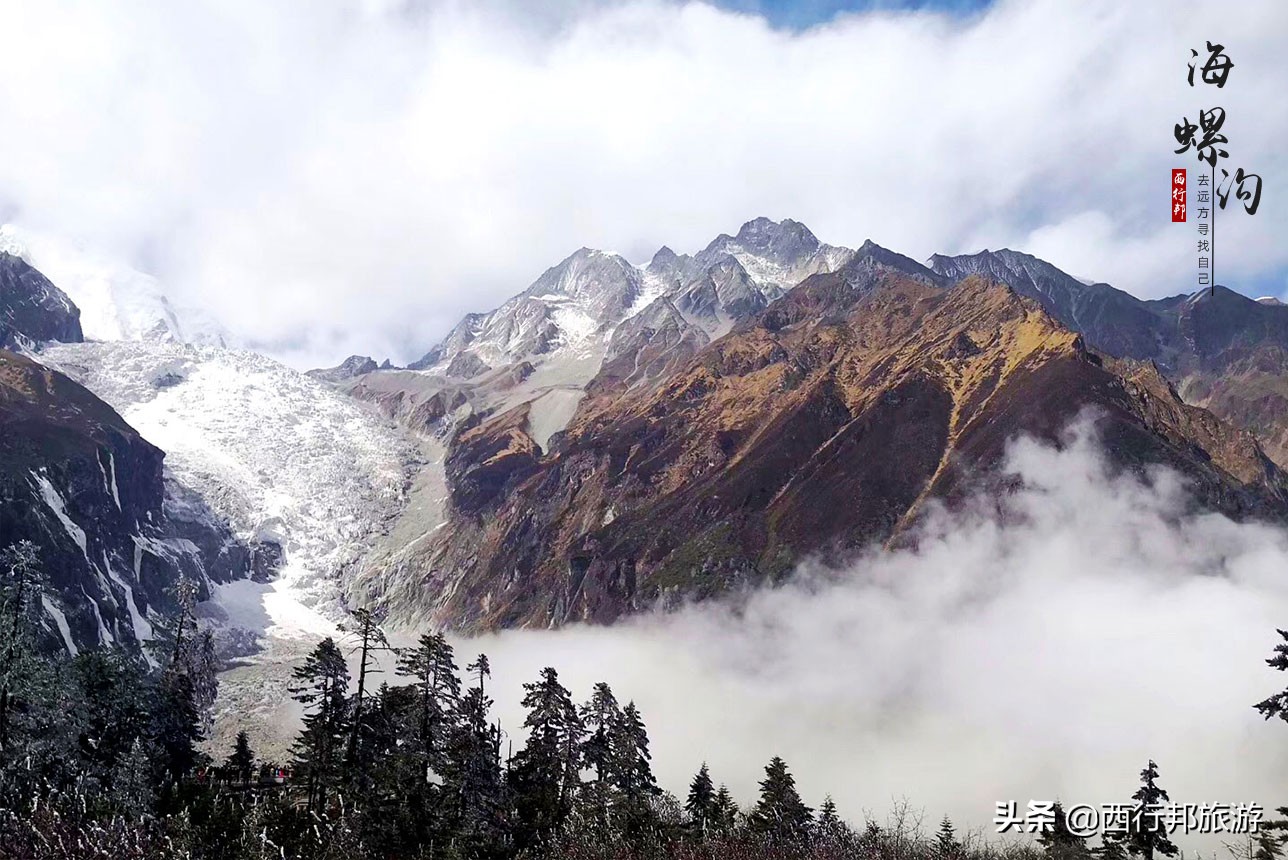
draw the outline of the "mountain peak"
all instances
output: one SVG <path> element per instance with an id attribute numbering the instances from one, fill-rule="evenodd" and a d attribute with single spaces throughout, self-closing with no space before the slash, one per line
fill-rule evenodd
<path id="1" fill-rule="evenodd" d="M 926 282 L 942 286 L 943 278 L 935 271 L 911 258 L 881 246 L 870 239 L 866 239 L 856 251 L 853 258 L 842 268 L 843 272 L 852 272 L 875 265 L 896 269 Z"/>
<path id="2" fill-rule="evenodd" d="M 573 298 L 594 298 L 603 293 L 615 294 L 624 293 L 633 296 L 633 292 L 637 287 L 638 273 L 624 258 L 614 253 L 583 247 L 543 273 L 528 289 L 525 294 L 530 297 L 538 297 L 555 295 Z"/>
<path id="3" fill-rule="evenodd" d="M 776 222 L 762 215 L 744 223 L 733 240 L 747 250 L 759 253 L 776 261 L 800 258 L 816 251 L 821 244 L 815 235 L 802 223 L 789 219 Z"/>
<path id="4" fill-rule="evenodd" d="M 653 256 L 649 264 L 649 268 L 658 268 L 667 266 L 672 264 L 679 259 L 679 255 L 673 250 L 669 246 L 663 245 Z"/>

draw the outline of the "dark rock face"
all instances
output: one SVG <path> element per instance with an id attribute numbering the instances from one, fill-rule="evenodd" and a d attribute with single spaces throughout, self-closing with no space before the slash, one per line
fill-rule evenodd
<path id="1" fill-rule="evenodd" d="M 0 350 L 0 547 L 26 538 L 37 544 L 50 587 L 44 619 L 48 647 L 81 650 L 113 642 L 133 650 L 150 632 L 151 620 L 174 609 L 170 591 L 181 573 L 204 585 L 272 569 L 272 547 L 255 550 L 238 543 L 196 497 L 167 499 L 162 471 L 164 454 L 137 434 L 116 412 L 74 381 L 22 356 Z"/>
<path id="2" fill-rule="evenodd" d="M 80 322 L 80 312 L 65 294 L 40 273 L 18 257 L 0 251 L 0 349 L 34 345 L 43 341 L 82 342 L 83 338 Z"/>
<path id="3" fill-rule="evenodd" d="M 1023 432 L 1056 442 L 1069 421 L 1091 409 L 1115 461 L 1124 468 L 1163 462 L 1191 477 L 1202 503 L 1235 516 L 1284 517 L 1288 481 L 1252 438 L 1183 402 L 1151 365 L 1107 359 L 1089 350 L 1082 337 L 1009 288 L 974 277 L 945 289 L 946 277 L 876 246 L 866 245 L 850 264 L 834 274 L 813 276 L 724 337 L 700 348 L 651 386 L 630 386 L 617 359 L 642 356 L 623 350 L 607 362 L 568 428 L 544 455 L 527 435 L 521 407 L 478 424 L 459 436 L 448 459 L 453 520 L 423 555 L 427 593 L 445 595 L 435 608 L 436 620 L 464 629 L 613 620 L 624 612 L 681 597 L 700 597 L 776 579 L 809 554 L 838 562 L 872 541 L 903 540 L 931 497 L 952 501 L 994 474 L 1009 439 Z M 674 337 L 665 312 L 645 320 L 663 340 Z"/>
<path id="4" fill-rule="evenodd" d="M 466 517 L 479 517 L 492 512 L 503 499 L 505 491 L 535 471 L 541 450 L 525 429 L 528 421 L 529 405 L 523 405 L 462 432 L 457 438 L 445 463 L 453 508 Z"/>

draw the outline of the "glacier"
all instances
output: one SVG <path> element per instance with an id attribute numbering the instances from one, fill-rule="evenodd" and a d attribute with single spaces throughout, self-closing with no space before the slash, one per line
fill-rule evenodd
<path id="1" fill-rule="evenodd" d="M 365 405 L 271 359 L 253 352 L 170 342 L 113 342 L 47 345 L 40 360 L 76 379 L 112 406 L 149 441 L 166 452 L 166 474 L 197 494 L 243 538 L 278 543 L 285 556 L 277 577 L 261 596 L 268 623 L 262 632 L 285 636 L 323 632 L 344 615 L 341 580 L 362 558 L 373 540 L 403 505 L 416 449 L 406 433 Z M 251 587 L 246 582 L 213 586 L 219 592 L 234 593 Z M 229 605 L 242 606 L 246 598 L 238 593 Z"/>

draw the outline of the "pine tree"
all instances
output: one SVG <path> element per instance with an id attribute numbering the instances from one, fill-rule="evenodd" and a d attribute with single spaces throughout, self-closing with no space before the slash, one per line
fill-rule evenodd
<path id="1" fill-rule="evenodd" d="M 211 632 L 200 630 L 196 616 L 198 584 L 182 575 L 172 590 L 178 613 L 169 621 L 155 626 L 156 636 L 149 645 L 165 662 L 157 688 L 158 704 L 154 715 L 155 727 L 154 731 L 170 781 L 177 782 L 207 760 L 198 748 L 211 723 L 213 707 L 217 694 L 217 663 Z"/>
<path id="2" fill-rule="evenodd" d="M 196 615 L 196 606 L 199 594 L 199 587 L 197 583 L 185 575 L 181 576 L 167 592 L 174 600 L 175 614 L 153 624 L 153 637 L 146 646 L 154 655 L 157 661 L 163 666 L 182 665 L 186 667 L 191 661 L 190 654 L 199 630 Z"/>
<path id="3" fill-rule="evenodd" d="M 936 834 L 935 843 L 935 855 L 938 860 L 954 860 L 962 855 L 962 846 L 956 836 L 954 827 L 949 817 L 945 815 Z"/>
<path id="4" fill-rule="evenodd" d="M 881 854 L 886 835 L 882 827 L 876 821 L 868 820 L 865 825 L 864 831 L 859 838 L 859 843 L 865 853 L 870 854 Z"/>
<path id="5" fill-rule="evenodd" d="M 204 759 L 197 746 L 202 741 L 201 719 L 192 678 L 179 665 L 170 665 L 162 674 L 157 686 L 157 705 L 154 712 L 154 736 L 160 748 L 165 772 L 170 782 L 177 783 L 194 770 Z"/>
<path id="6" fill-rule="evenodd" d="M 1285 838 L 1280 836 L 1263 826 L 1256 834 L 1255 841 L 1255 847 L 1250 860 L 1280 860 L 1284 855 Z"/>
<path id="7" fill-rule="evenodd" d="M 374 695 L 368 697 L 368 706 L 364 712 L 363 734 L 366 752 L 373 762 L 372 778 L 374 791 L 403 795 L 406 785 L 406 764 L 400 760 L 408 757 L 407 750 L 411 726 L 414 722 L 416 690 L 409 686 L 393 686 L 383 682 Z"/>
<path id="8" fill-rule="evenodd" d="M 233 750 L 225 760 L 224 767 L 230 777 L 239 781 L 244 786 L 248 786 L 254 772 L 255 756 L 250 746 L 247 732 L 243 730 L 237 733 Z"/>
<path id="9" fill-rule="evenodd" d="M 518 817 L 516 840 L 519 848 L 540 851 L 548 846 L 571 812 L 572 799 L 577 795 L 580 784 L 580 745 L 584 732 L 576 707 L 571 700 L 569 691 L 560 684 L 555 669 L 548 667 L 542 670 L 539 682 L 524 684 L 525 695 L 521 704 L 529 710 L 523 725 L 530 731 L 524 749 L 515 756 L 511 775 Z"/>
<path id="10" fill-rule="evenodd" d="M 616 747 L 625 742 L 625 736 L 619 732 L 623 722 L 623 714 L 609 685 L 600 681 L 594 687 L 591 699 L 580 708 L 580 717 L 588 733 L 580 745 L 581 767 L 591 772 L 591 778 L 582 788 L 582 799 L 588 813 L 602 830 L 606 831 L 613 825 L 613 817 L 620 802 L 619 787 L 623 781 L 624 756 Z"/>
<path id="11" fill-rule="evenodd" d="M 833 799 L 829 793 L 820 808 L 816 826 L 816 830 L 820 838 L 826 841 L 835 843 L 843 840 L 849 835 L 847 827 L 840 817 Z"/>
<path id="12" fill-rule="evenodd" d="M 687 799 L 684 807 L 688 815 L 692 829 L 703 840 L 713 828 L 717 812 L 715 790 L 706 762 L 703 762 L 700 769 L 691 782 Z"/>
<path id="13" fill-rule="evenodd" d="M 29 610 L 22 613 L 16 631 L 10 624 L 0 623 L 0 655 L 12 649 L 13 659 L 1 669 L 8 698 L 6 704 L 6 744 L 0 751 L 0 809 L 15 809 L 47 791 L 49 787 L 65 785 L 82 777 L 90 765 L 81 755 L 80 740 L 86 737 L 87 710 L 83 707 L 80 694 L 62 659 L 48 656 L 39 650 L 34 617 L 38 603 L 28 602 Z M 94 775 L 102 780 L 111 765 L 110 760 L 98 767 Z"/>
<path id="14" fill-rule="evenodd" d="M 367 694 L 367 675 L 380 670 L 372 668 L 373 652 L 389 649 L 388 642 L 374 615 L 370 610 L 359 608 L 351 611 L 352 621 L 339 628 L 356 639 L 356 650 L 359 656 L 358 684 L 351 710 L 349 722 L 349 734 L 344 760 L 349 777 L 365 786 L 371 759 L 365 753 L 362 742 L 362 730 L 367 724 L 365 713 Z"/>
<path id="15" fill-rule="evenodd" d="M 1267 720 L 1273 717 L 1288 721 L 1288 689 L 1287 689 L 1268 698 L 1254 706 Z M 1280 671 L 1288 670 L 1288 630 L 1279 629 L 1278 633 L 1285 641 L 1275 646 L 1273 655 L 1265 661 L 1270 667 Z"/>
<path id="16" fill-rule="evenodd" d="M 194 701 L 203 738 L 208 735 L 213 723 L 213 709 L 218 693 L 218 677 L 219 667 L 212 631 L 204 630 L 198 633 L 185 657 L 188 661 L 185 669 L 192 681 Z"/>
<path id="17" fill-rule="evenodd" d="M 447 775 L 447 746 L 454 730 L 454 716 L 460 701 L 460 681 L 452 647 L 440 633 L 422 635 L 415 649 L 400 651 L 396 672 L 399 676 L 413 679 L 415 692 L 415 729 L 409 753 L 418 761 L 418 779 L 422 785 L 429 782 L 433 773 L 441 778 Z"/>
<path id="18" fill-rule="evenodd" d="M 485 693 L 484 684 L 484 679 L 491 676 L 490 663 L 486 654 L 480 653 L 474 662 L 470 663 L 467 667 L 467 671 L 474 675 L 476 680 L 476 685 L 481 693 Z"/>
<path id="19" fill-rule="evenodd" d="M 317 645 L 302 665 L 293 671 L 294 682 L 290 688 L 293 698 L 312 709 L 303 718 L 303 728 L 295 743 L 295 763 L 297 774 L 302 774 L 306 779 L 309 809 L 319 813 L 324 810 L 328 788 L 336 784 L 341 776 L 341 751 L 349 726 L 347 695 L 349 673 L 343 656 L 333 639 L 328 637 Z"/>
<path id="20" fill-rule="evenodd" d="M 1053 817 L 1052 826 L 1040 833 L 1037 840 L 1047 858 L 1051 860 L 1076 860 L 1087 857 L 1088 852 L 1085 837 L 1074 834 L 1069 827 L 1067 814 L 1060 802 L 1056 801 L 1053 805 Z"/>
<path id="21" fill-rule="evenodd" d="M 147 686 L 139 663 L 120 651 L 98 650 L 81 654 L 72 660 L 69 675 L 81 704 L 80 713 L 84 721 L 78 739 L 79 754 L 88 773 L 100 778 L 108 778 L 119 761 L 129 754 L 136 739 L 147 736 L 152 718 L 149 709 L 151 691 Z"/>
<path id="22" fill-rule="evenodd" d="M 426 844 L 434 837 L 440 837 L 438 816 L 421 804 L 422 796 L 408 790 L 407 772 L 416 768 L 414 764 L 409 767 L 405 748 L 410 737 L 409 729 L 413 724 L 415 688 L 382 683 L 375 693 L 367 697 L 367 704 L 362 713 L 362 755 L 368 759 L 362 790 L 349 794 L 358 809 L 352 817 L 353 825 L 360 833 L 367 848 L 377 856 L 392 856 L 409 851 L 413 846 Z M 414 787 L 423 790 L 423 784 Z"/>
<path id="23" fill-rule="evenodd" d="M 1089 852 L 1099 860 L 1128 860 L 1127 839 L 1125 834 L 1114 832 L 1104 832 L 1101 836 L 1101 844 Z"/>
<path id="24" fill-rule="evenodd" d="M 137 737 L 128 752 L 116 765 L 113 771 L 111 781 L 111 796 L 116 805 L 128 816 L 136 820 L 147 816 L 151 813 L 155 799 L 151 766 L 148 753 L 143 741 Z"/>
<path id="25" fill-rule="evenodd" d="M 459 825 L 462 804 L 459 767 L 453 755 L 457 738 L 460 698 L 460 681 L 452 647 L 441 633 L 428 633 L 419 638 L 415 648 L 399 650 L 396 674 L 411 681 L 402 745 L 397 756 L 400 765 L 403 795 L 411 816 L 409 824 L 418 841 L 444 843 L 451 840 Z"/>
<path id="26" fill-rule="evenodd" d="M 1154 761 L 1150 760 L 1140 775 L 1141 786 L 1131 797 L 1136 802 L 1128 826 L 1126 847 L 1131 856 L 1141 856 L 1146 860 L 1153 860 L 1156 853 L 1168 857 L 1176 856 L 1178 848 L 1170 841 L 1166 827 L 1160 813 L 1163 805 L 1170 801 L 1168 793 L 1157 784 L 1158 770 Z"/>
<path id="27" fill-rule="evenodd" d="M 738 805 L 733 799 L 726 785 L 721 784 L 716 793 L 714 801 L 714 810 L 712 818 L 712 829 L 714 833 L 725 834 L 731 833 L 736 828 L 739 812 Z"/>
<path id="28" fill-rule="evenodd" d="M 651 769 L 651 755 L 646 727 L 636 705 L 631 701 L 622 709 L 611 741 L 614 757 L 618 763 L 618 789 L 621 796 L 621 829 L 628 839 L 637 839 L 653 830 L 656 824 L 652 801 L 661 793 Z"/>
<path id="29" fill-rule="evenodd" d="M 452 721 L 456 728 L 452 743 L 451 756 L 457 771 L 457 805 L 460 817 L 459 831 L 462 844 L 470 845 L 477 856 L 495 856 L 503 852 L 506 846 L 510 822 L 500 759 L 500 728 L 488 722 L 492 700 L 484 694 L 484 681 L 491 674 L 486 656 L 481 656 L 466 669 L 475 675 L 476 683 L 460 699 L 457 716 Z"/>
<path id="30" fill-rule="evenodd" d="M 766 778 L 760 782 L 761 796 L 755 810 L 751 813 L 748 823 L 752 830 L 773 839 L 800 841 L 807 836 L 812 820 L 811 809 L 803 803 L 785 763 L 780 757 L 775 756 L 765 768 Z"/>
<path id="31" fill-rule="evenodd" d="M 1276 716 L 1288 723 L 1288 689 L 1284 690 L 1253 706 L 1268 720 Z M 1268 666 L 1279 671 L 1288 671 L 1288 630 L 1280 629 L 1276 631 L 1284 641 L 1274 647 L 1271 657 L 1265 661 Z M 1266 845 L 1258 844 L 1257 853 L 1270 852 L 1277 847 L 1281 849 L 1288 837 L 1280 837 L 1276 834 L 1268 834 Z M 1281 830 L 1288 831 L 1288 807 L 1281 807 L 1277 810 L 1280 815 L 1285 816 L 1285 820 L 1276 821 L 1265 825 L 1262 832 L 1267 833 L 1272 830 Z"/>

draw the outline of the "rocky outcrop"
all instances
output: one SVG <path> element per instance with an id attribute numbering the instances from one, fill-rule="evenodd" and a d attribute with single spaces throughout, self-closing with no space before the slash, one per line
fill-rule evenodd
<path id="1" fill-rule="evenodd" d="M 308 370 L 305 375 L 324 382 L 340 383 L 368 373 L 374 372 L 382 368 L 370 356 L 351 355 L 339 365 L 332 368 Z"/>
<path id="2" fill-rule="evenodd" d="M 79 311 L 66 295 L 39 272 L 19 257 L 0 251 L 0 348 L 30 347 L 44 341 L 79 342 L 83 340 Z"/>
<path id="3" fill-rule="evenodd" d="M 494 511 L 504 499 L 506 492 L 536 470 L 541 452 L 540 447 L 526 430 L 530 406 L 524 404 L 464 431 L 456 438 L 445 464 L 451 502 L 455 510 L 466 518 L 480 519 Z"/>

